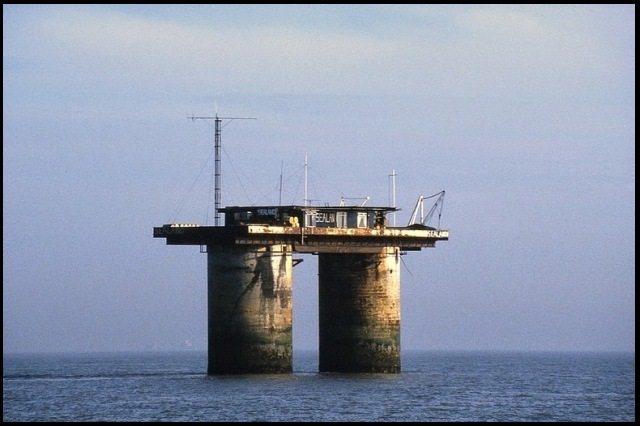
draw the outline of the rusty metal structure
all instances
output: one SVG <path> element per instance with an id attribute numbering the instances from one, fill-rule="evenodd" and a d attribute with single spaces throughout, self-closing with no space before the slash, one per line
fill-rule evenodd
<path id="1" fill-rule="evenodd" d="M 386 216 L 397 209 L 390 207 L 338 206 L 294 206 L 238 206 L 221 208 L 226 222 L 224 226 L 207 226 L 168 224 L 154 228 L 154 238 L 165 238 L 167 245 L 197 245 L 206 248 L 208 259 L 208 374 L 247 373 L 283 373 L 292 371 L 292 293 L 294 253 L 318 255 L 319 281 L 319 371 L 324 372 L 369 372 L 400 373 L 400 256 L 407 252 L 435 246 L 436 241 L 448 241 L 449 231 L 418 224 L 405 227 L 388 227 Z"/>

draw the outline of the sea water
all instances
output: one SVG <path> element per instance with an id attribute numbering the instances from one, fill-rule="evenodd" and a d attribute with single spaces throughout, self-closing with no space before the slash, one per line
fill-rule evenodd
<path id="1" fill-rule="evenodd" d="M 635 421 L 635 353 L 463 352 L 406 352 L 402 353 L 402 372 L 398 374 L 343 374 L 318 372 L 317 352 L 294 352 L 294 373 L 284 374 L 206 376 L 207 353 L 201 352 L 147 353 L 27 354 L 3 355 L 3 421 Z"/>

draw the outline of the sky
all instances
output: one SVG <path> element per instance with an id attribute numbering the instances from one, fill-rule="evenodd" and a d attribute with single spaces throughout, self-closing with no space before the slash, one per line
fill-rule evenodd
<path id="1" fill-rule="evenodd" d="M 165 350 L 207 350 L 207 259 L 197 246 L 167 246 L 164 239 L 153 239 L 153 227 L 175 222 L 213 225 L 213 121 L 188 118 L 222 116 L 222 205 L 303 204 L 306 156 L 307 198 L 318 205 L 337 205 L 341 198 L 369 198 L 367 206 L 390 206 L 396 199 L 398 227 L 407 224 L 418 198 L 446 191 L 441 217 L 434 225 L 450 231 L 449 240 L 401 257 L 401 350 L 592 351 L 635 351 L 635 5 L 19 5 L 3 4 L 3 352 L 95 352 Z M 299 255 L 304 261 L 295 267 L 293 281 L 293 350 L 318 350 L 317 256 Z"/>

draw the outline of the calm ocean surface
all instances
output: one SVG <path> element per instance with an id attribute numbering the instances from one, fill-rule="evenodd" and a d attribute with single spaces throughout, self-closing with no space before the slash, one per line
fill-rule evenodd
<path id="1" fill-rule="evenodd" d="M 317 373 L 317 352 L 296 352 L 294 356 L 294 373 L 281 375 L 206 376 L 207 353 L 202 352 L 38 355 L 3 355 L 3 421 L 635 421 L 635 353 L 585 353 L 406 352 L 402 356 L 402 374 L 347 374 Z"/>

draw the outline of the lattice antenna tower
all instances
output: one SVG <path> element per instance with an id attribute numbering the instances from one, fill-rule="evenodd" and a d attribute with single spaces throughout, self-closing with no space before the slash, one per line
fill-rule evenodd
<path id="1" fill-rule="evenodd" d="M 215 116 L 192 116 L 187 118 L 193 121 L 198 120 L 214 120 L 215 126 L 215 131 L 214 154 L 215 158 L 214 183 L 215 186 L 214 191 L 214 226 L 220 226 L 220 214 L 219 212 L 221 200 L 221 136 L 222 120 L 254 119 L 257 118 L 239 117 L 219 117 L 216 110 Z"/>

